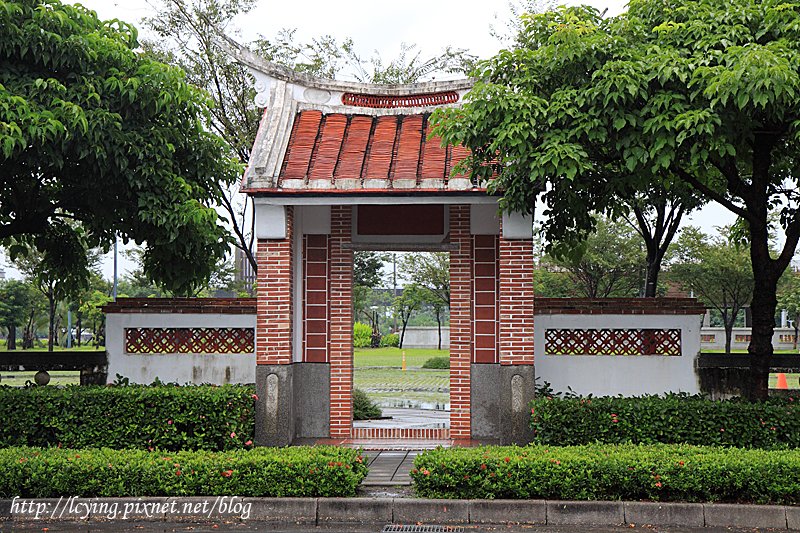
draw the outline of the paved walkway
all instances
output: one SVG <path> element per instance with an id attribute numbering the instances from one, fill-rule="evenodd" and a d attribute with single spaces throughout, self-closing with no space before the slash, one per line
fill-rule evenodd
<path id="1" fill-rule="evenodd" d="M 411 479 L 409 473 L 413 466 L 413 460 L 420 451 L 412 450 L 407 451 L 390 451 L 368 452 L 369 458 L 369 472 L 366 478 L 362 482 L 362 486 L 403 486 L 411 484 Z"/>
<path id="2" fill-rule="evenodd" d="M 373 420 L 361 420 L 353 422 L 353 427 L 366 428 L 450 428 L 449 411 L 439 410 L 410 409 L 400 408 L 383 408 L 382 411 L 384 418 Z"/>

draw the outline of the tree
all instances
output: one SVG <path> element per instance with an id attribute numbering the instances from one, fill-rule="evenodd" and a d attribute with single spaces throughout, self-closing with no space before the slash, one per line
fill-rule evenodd
<path id="1" fill-rule="evenodd" d="M 578 245 L 556 244 L 546 262 L 566 271 L 577 295 L 588 298 L 634 297 L 640 294 L 645 263 L 645 257 L 641 243 L 634 231 L 626 224 L 612 221 L 603 217 L 599 217 L 594 232 Z"/>
<path id="2" fill-rule="evenodd" d="M 693 0 L 687 1 L 633 0 L 625 14 L 607 19 L 592 7 L 568 7 L 539 15 L 525 16 L 516 49 L 504 50 L 475 70 L 476 84 L 462 109 L 438 113 L 439 132 L 446 143 L 466 145 L 473 152 L 466 164 L 479 179 L 497 175 L 490 188 L 503 193 L 502 208 L 530 212 L 535 198 L 541 194 L 553 220 L 549 223 L 556 233 L 584 232 L 591 222 L 587 213 L 615 208 L 633 191 L 646 191 L 648 183 L 687 183 L 702 199 L 717 202 L 747 222 L 754 283 L 748 398 L 767 399 L 777 283 L 792 258 L 800 238 L 800 214 L 796 163 L 800 154 L 800 14 L 792 5 L 775 0 Z M 769 209 L 778 209 L 785 240 L 774 256 L 769 253 Z"/>
<path id="3" fill-rule="evenodd" d="M 785 275 L 780 287 L 778 297 L 778 306 L 786 311 L 791 318 L 794 331 L 793 340 L 793 349 L 797 351 L 798 345 L 798 335 L 800 328 L 800 273 L 792 270 Z"/>
<path id="4" fill-rule="evenodd" d="M 80 292 L 88 287 L 90 269 L 95 268 L 99 262 L 99 254 L 90 252 L 83 243 L 70 243 L 57 249 L 53 246 L 48 247 L 46 254 L 32 247 L 20 251 L 18 243 L 13 245 L 18 251 L 14 261 L 15 265 L 25 277 L 27 281 L 46 299 L 48 312 L 48 351 L 52 351 L 57 341 L 56 310 L 58 302 L 66 298 L 76 297 Z"/>
<path id="5" fill-rule="evenodd" d="M 441 350 L 442 340 L 442 312 L 450 307 L 450 271 L 449 252 L 431 252 L 426 253 L 408 254 L 403 257 L 402 264 L 403 271 L 411 281 L 425 290 L 424 302 L 432 306 L 436 318 L 438 334 L 438 345 L 437 349 Z"/>
<path id="6" fill-rule="evenodd" d="M 125 242 L 146 243 L 145 266 L 154 278 L 183 294 L 209 277 L 216 261 L 228 248 L 228 236 L 213 206 L 221 201 L 217 183 L 234 183 L 242 170 L 223 141 L 203 128 L 210 104 L 206 95 L 186 82 L 184 73 L 133 51 L 138 47 L 136 29 L 120 21 L 103 22 L 81 5 L 63 5 L 57 0 L 0 0 L 0 159 L 0 241 L 7 244 L 10 237 L 45 254 L 50 263 L 66 242 L 74 246 L 79 240 L 108 249 L 116 234 Z"/>
<path id="7" fill-rule="evenodd" d="M 676 245 L 675 259 L 670 268 L 671 276 L 687 290 L 691 290 L 703 304 L 720 312 L 725 330 L 725 346 L 726 354 L 730 354 L 731 348 L 732 332 L 736 319 L 743 307 L 750 303 L 753 293 L 753 274 L 747 248 L 731 234 L 731 226 L 719 228 L 720 237 L 710 238 L 696 227 L 687 227 L 683 229 Z"/>
<path id="8" fill-rule="evenodd" d="M 6 328 L 8 333 L 7 338 L 7 350 L 16 350 L 16 345 L 17 327 L 24 324 L 31 298 L 30 293 L 30 287 L 25 283 L 15 280 L 5 280 L 0 282 L 0 325 Z"/>
<path id="9" fill-rule="evenodd" d="M 401 323 L 401 331 L 399 343 L 399 347 L 403 348 L 404 336 L 408 323 L 412 315 L 426 300 L 426 290 L 418 285 L 412 283 L 404 287 L 402 293 L 394 298 L 393 306 L 396 314 L 400 317 Z"/>

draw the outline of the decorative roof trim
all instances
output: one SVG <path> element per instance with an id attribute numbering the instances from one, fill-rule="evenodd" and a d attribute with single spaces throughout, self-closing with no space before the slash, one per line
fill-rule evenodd
<path id="1" fill-rule="evenodd" d="M 391 84 L 379 85 L 375 84 L 343 81 L 325 79 L 294 71 L 288 68 L 268 61 L 258 56 L 242 45 L 224 34 L 218 33 L 216 41 L 226 52 L 251 69 L 262 73 L 266 76 L 314 90 L 355 93 L 371 95 L 382 95 L 401 96 L 418 95 L 451 91 L 466 91 L 472 88 L 474 81 L 469 79 L 424 82 L 408 84 Z"/>
<path id="2" fill-rule="evenodd" d="M 369 108 L 404 108 L 434 106 L 439 106 L 456 103 L 460 97 L 457 91 L 446 91 L 446 92 L 400 96 L 370 95 L 366 94 L 344 93 L 342 97 L 342 104 L 350 106 L 357 106 Z"/>

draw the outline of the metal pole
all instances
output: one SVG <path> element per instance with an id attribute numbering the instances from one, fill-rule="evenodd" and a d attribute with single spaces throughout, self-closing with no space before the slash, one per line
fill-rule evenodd
<path id="1" fill-rule="evenodd" d="M 114 248 L 113 259 L 113 301 L 117 301 L 118 270 L 118 252 L 117 239 L 115 234 Z"/>

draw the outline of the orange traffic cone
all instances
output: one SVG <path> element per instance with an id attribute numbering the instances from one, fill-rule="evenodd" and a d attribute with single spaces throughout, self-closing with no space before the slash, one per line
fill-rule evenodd
<path id="1" fill-rule="evenodd" d="M 785 373 L 778 373 L 777 376 L 776 389 L 787 390 L 788 386 L 786 377 Z"/>

